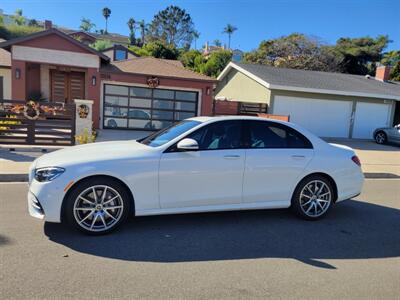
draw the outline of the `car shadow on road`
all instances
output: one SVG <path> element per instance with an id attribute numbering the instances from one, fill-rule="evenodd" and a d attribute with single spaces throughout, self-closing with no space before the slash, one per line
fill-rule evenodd
<path id="1" fill-rule="evenodd" d="M 141 217 L 132 219 L 119 230 L 108 235 L 95 237 L 85 235 L 72 231 L 60 224 L 46 223 L 44 229 L 46 234 L 51 241 L 64 245 L 76 251 L 97 256 L 130 261 L 153 262 L 173 262 L 206 261 L 269 258 L 292 258 L 313 266 L 328 269 L 335 269 L 334 265 L 321 261 L 332 259 L 362 259 L 396 257 L 400 256 L 400 210 L 354 200 L 350 200 L 337 205 L 325 219 L 315 222 L 300 220 L 291 215 L 288 210 L 248 211 L 161 216 Z"/>

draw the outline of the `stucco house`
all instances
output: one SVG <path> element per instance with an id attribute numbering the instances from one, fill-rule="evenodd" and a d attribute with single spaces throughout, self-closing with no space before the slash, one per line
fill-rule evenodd
<path id="1" fill-rule="evenodd" d="M 4 83 L 3 91 L 10 90 L 9 94 L 3 92 L 3 97 L 18 100 L 28 100 L 34 94 L 40 93 L 43 101 L 67 103 L 71 103 L 76 99 L 84 99 L 93 100 L 93 123 L 96 128 L 113 129 L 154 130 L 166 127 L 176 121 L 196 115 L 210 115 L 212 111 L 212 95 L 215 79 L 185 69 L 180 62 L 153 58 L 131 56 L 130 52 L 124 53 L 126 47 L 116 46 L 103 52 L 99 52 L 61 31 L 53 28 L 0 43 L 0 52 L 11 54 L 10 63 L 8 67 L 10 83 Z"/>
<path id="2" fill-rule="evenodd" d="M 1 49 L 0 50 L 0 99 L 3 98 L 10 98 L 11 96 L 11 56 L 9 52 L 5 50 Z M 5 41 L 4 40 L 0 39 L 0 43 Z"/>
<path id="3" fill-rule="evenodd" d="M 218 77 L 218 82 L 215 92 L 215 98 L 219 100 L 236 101 L 248 103 L 258 103 L 267 104 L 267 113 L 279 115 L 290 115 L 290 121 L 299 124 L 322 137 L 371 139 L 374 130 L 378 127 L 391 126 L 395 123 L 400 123 L 400 84 L 388 81 L 389 67 L 378 67 L 376 77 L 335 73 L 279 68 L 262 65 L 244 64 L 231 62 Z"/>

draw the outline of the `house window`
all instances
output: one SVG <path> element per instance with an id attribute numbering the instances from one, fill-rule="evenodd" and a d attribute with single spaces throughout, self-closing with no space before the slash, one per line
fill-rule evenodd
<path id="1" fill-rule="evenodd" d="M 198 99 L 198 93 L 189 91 L 180 91 L 165 89 L 153 89 L 141 87 L 132 87 L 106 84 L 104 88 L 104 110 L 103 127 L 106 128 L 148 130 L 157 130 L 162 129 L 178 121 L 195 116 L 197 111 Z"/>
<path id="2" fill-rule="evenodd" d="M 119 49 L 115 49 L 115 56 L 114 60 L 116 61 L 123 60 L 127 59 L 127 51 L 125 50 Z"/>

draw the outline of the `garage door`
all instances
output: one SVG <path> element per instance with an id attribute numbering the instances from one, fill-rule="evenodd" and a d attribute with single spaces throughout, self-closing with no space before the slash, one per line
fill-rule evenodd
<path id="1" fill-rule="evenodd" d="M 274 100 L 273 109 L 274 114 L 290 115 L 290 121 L 297 124 L 301 125 L 315 134 L 322 137 L 348 137 L 349 133 L 352 105 L 352 101 L 341 101 L 312 99 L 281 96 L 275 96 Z"/>
<path id="2" fill-rule="evenodd" d="M 382 104 L 361 102 L 357 102 L 356 106 L 356 110 L 354 122 L 353 133 L 353 138 L 373 139 L 373 132 L 376 128 L 381 127 L 387 127 L 390 115 L 390 104 Z"/>
<path id="3" fill-rule="evenodd" d="M 195 116 L 197 111 L 198 99 L 198 93 L 193 91 L 187 91 L 163 89 L 153 89 L 141 87 L 117 85 L 106 84 L 104 87 L 103 112 L 103 128 L 147 130 L 158 130 L 166 127 L 178 121 Z"/>

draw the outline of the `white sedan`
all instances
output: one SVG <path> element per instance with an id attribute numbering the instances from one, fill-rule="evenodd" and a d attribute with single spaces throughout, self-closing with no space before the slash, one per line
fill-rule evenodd
<path id="1" fill-rule="evenodd" d="M 131 214 L 137 216 L 252 209 L 292 208 L 295 213 L 307 220 L 316 220 L 327 214 L 333 204 L 360 194 L 364 179 L 359 160 L 352 149 L 345 146 L 329 144 L 295 124 L 247 116 L 231 117 L 198 117 L 185 120 L 141 140 L 95 143 L 68 148 L 44 155 L 33 162 L 30 171 L 28 201 L 29 211 L 32 216 L 51 222 L 67 222 L 70 226 L 91 234 L 102 234 L 113 230 L 123 223 Z"/>

